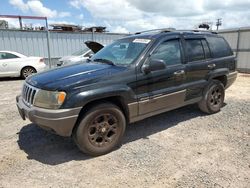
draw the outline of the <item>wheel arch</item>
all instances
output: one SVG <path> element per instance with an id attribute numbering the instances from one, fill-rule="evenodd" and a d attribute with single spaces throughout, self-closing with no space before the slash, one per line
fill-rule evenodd
<path id="1" fill-rule="evenodd" d="M 119 107 L 120 109 L 123 113 L 125 117 L 127 123 L 128 121 L 129 123 L 129 112 L 128 107 L 125 102 L 125 99 L 121 96 L 109 96 L 111 97 L 107 97 L 94 100 L 90 101 L 84 105 L 80 111 L 76 122 L 74 126 L 71 134 L 73 134 L 76 130 L 78 125 L 81 120 L 81 119 L 84 115 L 88 111 L 94 106 L 101 103 L 111 103 Z"/>
<path id="2" fill-rule="evenodd" d="M 229 73 L 229 69 L 225 68 L 220 68 L 222 69 L 217 69 L 213 71 L 212 71 L 209 73 L 208 80 L 217 80 L 221 82 L 224 86 L 225 88 L 227 84 L 227 76 Z"/>
<path id="3" fill-rule="evenodd" d="M 29 65 L 25 65 L 25 66 L 21 68 L 20 72 L 20 76 L 22 76 L 22 71 L 26 68 L 32 68 L 37 72 L 36 68 L 33 66 Z"/>
<path id="4" fill-rule="evenodd" d="M 213 77 L 214 80 L 217 80 L 221 82 L 224 86 L 225 88 L 227 84 L 227 76 L 225 75 L 220 75 L 222 76 Z"/>

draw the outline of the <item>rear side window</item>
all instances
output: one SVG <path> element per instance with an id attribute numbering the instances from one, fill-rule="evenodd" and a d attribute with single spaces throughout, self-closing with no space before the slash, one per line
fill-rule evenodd
<path id="1" fill-rule="evenodd" d="M 187 40 L 186 41 L 186 50 L 188 58 L 188 60 L 189 62 L 201 60 L 205 59 L 205 55 L 201 40 L 199 39 L 189 39 Z"/>
<path id="2" fill-rule="evenodd" d="M 233 55 L 232 51 L 228 44 L 223 38 L 217 37 L 207 37 L 207 41 L 208 41 L 211 52 L 213 57 L 216 58 L 224 57 Z"/>

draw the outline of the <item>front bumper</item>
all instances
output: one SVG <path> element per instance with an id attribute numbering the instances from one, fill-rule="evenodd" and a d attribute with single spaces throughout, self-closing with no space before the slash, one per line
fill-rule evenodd
<path id="1" fill-rule="evenodd" d="M 62 109 L 45 109 L 33 106 L 28 106 L 24 103 L 22 97 L 17 95 L 16 99 L 16 103 L 19 113 L 23 120 L 27 118 L 32 122 L 43 128 L 47 130 L 50 130 L 61 136 L 71 136 L 73 128 L 76 122 L 81 109 L 82 108 Z"/>
<path id="2" fill-rule="evenodd" d="M 234 83 L 237 77 L 238 72 L 236 71 L 232 72 L 227 75 L 227 83 L 225 88 L 227 89 L 229 87 Z"/>

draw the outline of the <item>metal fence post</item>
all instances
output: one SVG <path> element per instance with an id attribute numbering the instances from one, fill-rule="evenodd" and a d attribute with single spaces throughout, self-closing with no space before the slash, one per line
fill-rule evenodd
<path id="1" fill-rule="evenodd" d="M 49 67 L 51 70 L 51 61 L 50 46 L 50 35 L 48 25 L 47 16 L 45 20 L 46 22 L 46 29 L 47 33 L 46 31 L 47 37 L 47 42 L 48 56 Z"/>
<path id="2" fill-rule="evenodd" d="M 240 43 L 240 27 L 237 32 L 238 33 L 237 37 L 237 41 L 236 52 L 236 59 L 238 56 Z"/>
<path id="3" fill-rule="evenodd" d="M 92 41 L 96 41 L 94 39 L 94 33 L 96 30 L 97 29 L 93 27 L 92 30 Z"/>

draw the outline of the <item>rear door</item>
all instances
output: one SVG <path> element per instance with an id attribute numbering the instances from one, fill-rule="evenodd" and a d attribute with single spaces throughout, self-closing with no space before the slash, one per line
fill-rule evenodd
<path id="1" fill-rule="evenodd" d="M 214 35 L 216 36 L 211 36 L 207 37 L 207 39 L 211 52 L 211 54 L 213 58 L 212 64 L 214 64 L 215 65 L 217 70 L 220 69 L 222 70 L 223 69 L 227 68 L 231 71 L 235 71 L 236 67 L 236 60 L 230 47 L 226 41 L 225 40 L 225 39 L 220 36 Z"/>
<path id="2" fill-rule="evenodd" d="M 186 100 L 187 100 L 199 97 L 202 95 L 202 91 L 204 87 L 207 82 L 207 77 L 210 71 L 214 69 L 216 65 L 211 61 L 211 54 L 206 40 L 203 36 L 199 37 L 195 36 L 191 35 L 193 36 L 185 36 L 184 44 L 185 48 L 185 54 L 186 64 L 185 68 L 186 76 L 186 83 L 187 93 Z"/>
<path id="3" fill-rule="evenodd" d="M 147 82 L 147 89 L 148 93 L 147 97 L 143 98 L 144 99 L 139 100 L 139 114 L 142 115 L 149 113 L 173 108 L 183 103 L 185 96 L 185 90 L 182 86 L 185 79 L 185 75 L 184 66 L 182 62 L 182 49 L 179 36 L 172 39 L 164 40 L 157 45 L 148 58 L 152 59 L 162 60 L 165 62 L 166 68 L 162 70 L 153 71 L 146 75 L 145 74 L 145 79 Z"/>

